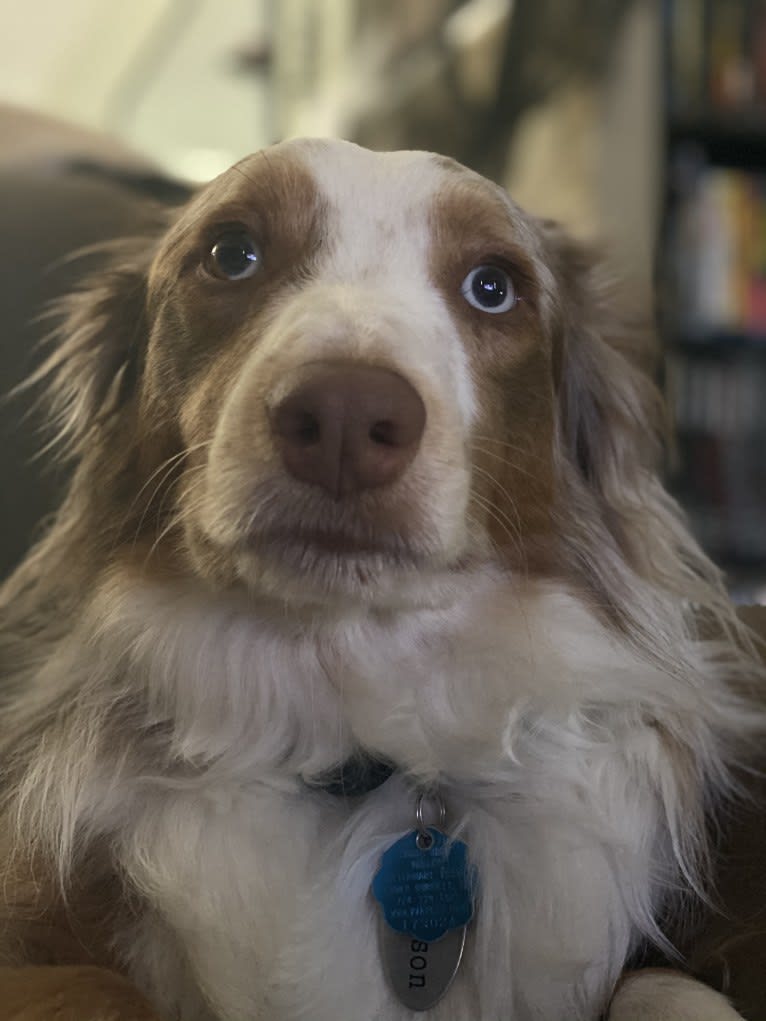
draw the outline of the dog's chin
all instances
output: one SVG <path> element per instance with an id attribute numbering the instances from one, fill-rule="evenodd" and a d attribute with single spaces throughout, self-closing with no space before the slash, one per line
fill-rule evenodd
<path id="1" fill-rule="evenodd" d="M 249 591 L 298 605 L 346 608 L 350 605 L 362 605 L 391 609 L 434 606 L 442 604 L 454 585 L 454 576 L 463 566 L 460 558 L 450 558 L 440 551 L 422 550 L 394 538 L 360 539 L 346 533 L 310 532 L 249 537 L 235 552 L 236 574 Z"/>

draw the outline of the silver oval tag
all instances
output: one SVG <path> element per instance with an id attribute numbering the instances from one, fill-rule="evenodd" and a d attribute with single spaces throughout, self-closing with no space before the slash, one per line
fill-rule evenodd
<path id="1" fill-rule="evenodd" d="M 408 1009 L 418 1012 L 431 1008 L 443 997 L 451 984 L 460 966 L 466 939 L 466 926 L 450 930 L 439 941 L 425 942 L 409 935 L 394 931 L 382 919 L 379 927 L 380 947 L 385 973 L 389 983 L 398 1000 Z"/>

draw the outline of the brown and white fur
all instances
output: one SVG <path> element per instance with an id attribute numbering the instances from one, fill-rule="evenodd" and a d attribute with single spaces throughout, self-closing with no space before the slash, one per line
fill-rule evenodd
<path id="1" fill-rule="evenodd" d="M 435 784 L 448 807 L 448 831 L 465 839 L 481 880 L 463 968 L 447 996 L 427 1015 L 437 1021 L 596 1021 L 605 1010 L 632 950 L 656 941 L 680 891 L 706 885 L 709 816 L 733 791 L 733 771 L 763 727 L 747 693 L 762 678 L 713 567 L 698 549 L 657 476 L 661 401 L 643 366 L 643 339 L 621 325 L 588 256 L 553 226 L 526 215 L 497 187 L 449 160 L 423 153 L 373 154 L 345 142 L 287 142 L 246 159 L 203 189 L 160 235 L 118 245 L 101 275 L 66 303 L 58 343 L 40 376 L 51 380 L 52 414 L 75 474 L 52 528 L 3 589 L 1 743 L 3 856 L 2 952 L 5 964 L 89 960 L 117 967 L 149 997 L 161 1018 L 188 1021 L 401 1021 L 412 1016 L 387 989 L 377 945 L 377 912 L 368 889 L 383 850 L 413 825 L 413 789 Z M 405 468 L 387 484 L 334 495 L 289 473 L 275 438 L 272 413 L 320 364 L 389 369 L 418 392 L 426 413 L 423 437 Z M 623 984 L 611 1018 L 724 1019 L 736 1016 L 718 995 L 671 973 L 647 973 Z M 392 779 L 360 799 L 337 798 L 309 784 L 360 749 L 397 764 Z M 520 300 L 501 315 L 470 306 L 460 288 L 473 266 L 505 266 Z M 261 264 L 248 279 L 223 279 L 210 269 L 210 248 L 231 224 L 256 240 Z"/>

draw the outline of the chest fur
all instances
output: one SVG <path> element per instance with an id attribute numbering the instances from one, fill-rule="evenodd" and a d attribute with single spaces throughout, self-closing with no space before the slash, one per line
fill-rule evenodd
<path id="1" fill-rule="evenodd" d="M 185 1021 L 300 1021 L 401 1021 L 412 1016 L 394 1001 L 385 983 L 378 945 L 378 913 L 369 888 L 383 851 L 413 825 L 413 786 L 436 783 L 448 809 L 447 829 L 465 841 L 479 877 L 479 893 L 460 976 L 432 1014 L 435 1021 L 461 1021 L 466 1017 L 589 1021 L 597 1015 L 639 929 L 650 929 L 662 853 L 656 775 L 667 767 L 658 733 L 636 710 L 636 690 L 649 700 L 666 680 L 630 657 L 571 599 L 543 596 L 518 613 L 518 599 L 488 587 L 447 613 L 432 611 L 391 621 L 352 620 L 321 634 L 306 624 L 289 631 L 237 607 L 173 600 L 164 591 L 147 614 L 148 595 L 117 607 L 121 637 L 133 630 L 128 670 L 145 680 L 149 718 L 171 721 L 169 754 L 186 767 L 177 783 L 164 775 L 124 777 L 126 812 L 118 802 L 110 818 L 121 866 L 148 906 L 142 932 L 123 933 L 123 953 L 140 984 Z M 397 763 L 398 774 L 365 798 L 345 801 L 309 789 L 303 781 L 333 766 L 360 745 Z M 204 995 L 187 999 L 190 985 Z M 90 772 L 110 772 L 109 761 Z"/>
<path id="2" fill-rule="evenodd" d="M 369 888 L 383 851 L 412 825 L 413 797 L 408 785 L 398 775 L 353 806 L 304 789 L 282 789 L 257 784 L 248 789 L 217 788 L 149 799 L 122 849 L 123 865 L 149 901 L 167 939 L 189 960 L 194 980 L 214 1005 L 216 1018 L 271 1021 L 357 1021 L 361 1017 L 397 1020 L 412 1017 L 391 998 L 384 977 L 378 942 L 379 915 Z M 625 904 L 625 893 L 649 898 L 649 860 L 623 846 L 626 836 L 596 814 L 588 820 L 574 798 L 567 807 L 561 786 L 547 799 L 512 789 L 470 793 L 447 784 L 443 789 L 451 824 L 466 842 L 480 882 L 476 912 L 458 979 L 432 1015 L 440 1021 L 513 1015 L 519 1021 L 539 1016 L 565 1019 L 594 1016 L 615 977 L 635 932 Z M 165 995 L 179 1003 L 184 990 L 165 990 Z M 135 961 L 139 982 L 146 962 Z"/>

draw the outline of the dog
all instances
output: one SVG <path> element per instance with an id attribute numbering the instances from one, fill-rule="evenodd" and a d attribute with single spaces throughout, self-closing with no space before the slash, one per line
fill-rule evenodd
<path id="1" fill-rule="evenodd" d="M 623 321 L 591 255 L 552 224 L 523 213 L 500 188 L 447 158 L 416 152 L 378 154 L 341 141 L 294 139 L 244 159 L 194 196 L 156 235 L 120 241 L 104 254 L 104 268 L 58 308 L 62 323 L 35 383 L 47 382 L 49 418 L 73 476 L 52 526 L 2 589 L 2 964 L 102 966 L 122 972 L 161 1018 L 185 1021 L 400 1021 L 425 1008 L 434 1021 L 738 1018 L 722 997 L 678 972 L 626 970 L 648 944 L 669 950 L 666 922 L 706 888 L 711 866 L 710 823 L 738 790 L 737 771 L 765 733 L 756 693 L 764 675 L 715 569 L 696 545 L 660 479 L 663 403 L 647 369 L 646 334 Z M 393 902 L 387 869 L 404 878 L 405 900 Z"/>

